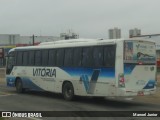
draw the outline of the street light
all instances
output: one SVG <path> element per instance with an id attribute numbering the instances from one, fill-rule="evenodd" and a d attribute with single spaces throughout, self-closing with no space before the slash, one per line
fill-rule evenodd
<path id="1" fill-rule="evenodd" d="M 34 46 L 35 41 L 35 37 L 38 37 L 33 35 L 35 34 L 33 34 L 32 39 L 32 45 Z"/>

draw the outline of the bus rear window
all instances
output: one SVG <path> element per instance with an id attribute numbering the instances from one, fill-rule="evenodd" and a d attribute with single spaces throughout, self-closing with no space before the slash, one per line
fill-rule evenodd
<path id="1" fill-rule="evenodd" d="M 125 41 L 124 44 L 124 62 L 131 63 L 136 63 L 140 62 L 145 63 L 155 63 L 156 54 L 155 49 L 155 44 L 151 42 L 143 41 Z"/>

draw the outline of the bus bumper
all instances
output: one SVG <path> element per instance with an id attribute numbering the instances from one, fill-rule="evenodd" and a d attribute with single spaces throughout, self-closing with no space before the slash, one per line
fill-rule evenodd
<path id="1" fill-rule="evenodd" d="M 117 96 L 141 96 L 152 95 L 156 93 L 156 88 L 152 89 L 147 90 L 149 89 L 137 90 L 128 90 L 124 89 L 118 90 Z"/>
<path id="2" fill-rule="evenodd" d="M 13 77 L 6 77 L 7 86 L 11 87 L 15 87 L 15 78 Z"/>

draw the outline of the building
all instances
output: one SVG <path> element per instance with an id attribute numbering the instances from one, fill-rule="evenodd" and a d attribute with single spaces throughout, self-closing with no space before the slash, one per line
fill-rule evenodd
<path id="1" fill-rule="evenodd" d="M 114 29 L 109 29 L 109 39 L 117 39 L 121 38 L 121 29 L 115 27 Z"/>
<path id="2" fill-rule="evenodd" d="M 66 33 L 60 33 L 60 39 L 63 40 L 74 39 L 78 39 L 79 37 L 79 35 L 77 33 L 71 32 L 70 31 Z"/>
<path id="3" fill-rule="evenodd" d="M 16 44 L 16 42 L 20 40 L 20 35 L 18 34 L 0 34 L 0 43 L 1 47 L 3 45 L 12 45 Z"/>
<path id="4" fill-rule="evenodd" d="M 9 50 L 15 47 L 22 46 L 36 45 L 42 42 L 47 42 L 60 40 L 60 37 L 52 36 L 33 36 L 35 35 L 31 36 L 20 36 L 20 34 L 0 34 L 0 67 L 4 67 L 6 64 L 6 57 L 8 53 Z"/>
<path id="5" fill-rule="evenodd" d="M 132 29 L 130 29 L 129 32 L 129 37 L 132 38 L 134 36 L 140 36 L 141 34 L 141 30 L 136 28 Z"/>
<path id="6" fill-rule="evenodd" d="M 35 44 L 35 45 L 40 43 L 43 42 L 48 42 L 60 40 L 60 37 L 54 36 L 39 36 L 34 35 L 30 36 L 20 36 L 20 40 L 16 42 L 18 43 L 15 43 L 19 46 L 23 45 L 21 46 L 25 45 L 23 46 L 27 45 L 31 45 Z"/>
<path id="7" fill-rule="evenodd" d="M 53 41 L 60 40 L 60 37 L 54 36 L 20 36 L 20 34 L 0 34 L 0 46 L 13 45 L 20 46 L 33 45 L 33 41 L 35 45 L 36 44 L 43 42 L 48 42 Z"/>

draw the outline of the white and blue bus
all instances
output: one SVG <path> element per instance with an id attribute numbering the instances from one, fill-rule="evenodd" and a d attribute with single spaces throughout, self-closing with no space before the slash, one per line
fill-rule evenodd
<path id="1" fill-rule="evenodd" d="M 6 75 L 7 85 L 12 87 L 16 87 L 16 92 L 21 93 L 27 90 L 40 90 L 53 92 L 58 93 L 62 93 L 66 100 L 72 100 L 76 95 L 81 96 L 93 96 L 97 97 L 118 96 L 128 96 L 147 95 L 154 94 L 156 89 L 155 83 L 156 81 L 156 56 L 155 43 L 150 41 L 133 39 L 94 40 L 83 39 L 75 39 L 70 40 L 65 40 L 52 42 L 48 42 L 42 43 L 38 46 L 20 47 L 14 48 L 9 51 L 9 55 L 7 60 Z"/>

